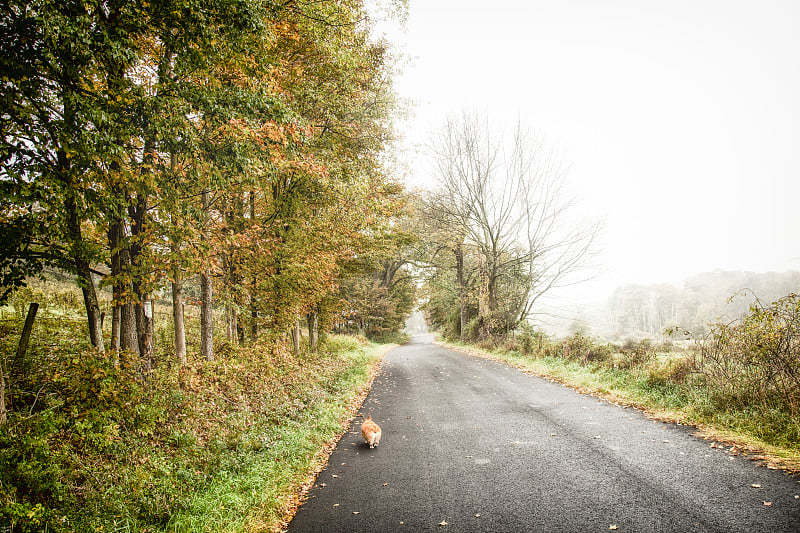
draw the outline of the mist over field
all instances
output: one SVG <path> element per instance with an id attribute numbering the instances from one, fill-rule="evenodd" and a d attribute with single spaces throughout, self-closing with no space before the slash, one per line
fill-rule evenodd
<path id="1" fill-rule="evenodd" d="M 800 289 L 800 272 L 796 271 L 762 273 L 717 270 L 689 277 L 679 284 L 666 283 L 656 284 L 626 284 L 615 289 L 606 300 L 587 302 L 541 317 L 546 330 L 561 337 L 579 332 L 612 340 L 670 337 L 677 339 L 693 337 L 700 338 L 709 332 L 713 324 L 735 321 L 746 315 L 753 303 L 769 304 Z M 677 330 L 673 335 L 666 334 L 669 327 Z"/>

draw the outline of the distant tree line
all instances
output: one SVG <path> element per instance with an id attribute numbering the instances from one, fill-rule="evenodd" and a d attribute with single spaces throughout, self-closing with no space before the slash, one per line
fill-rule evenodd
<path id="1" fill-rule="evenodd" d="M 745 316 L 756 299 L 764 303 L 776 301 L 800 288 L 800 272 L 793 271 L 780 273 L 760 273 L 717 270 L 687 278 L 681 288 L 668 284 L 640 285 L 626 285 L 615 290 L 608 302 L 608 313 L 612 332 L 618 336 L 658 337 L 664 334 L 667 328 L 677 327 L 686 330 L 698 338 L 709 332 L 710 324 L 736 320 Z"/>

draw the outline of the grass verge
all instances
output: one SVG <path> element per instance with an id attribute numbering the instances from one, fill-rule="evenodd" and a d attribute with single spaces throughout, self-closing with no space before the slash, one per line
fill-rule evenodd
<path id="1" fill-rule="evenodd" d="M 386 350 L 391 347 L 352 337 L 330 336 L 319 353 L 294 355 L 273 347 L 221 347 L 217 362 L 193 359 L 187 367 L 159 366 L 145 381 L 88 350 L 78 354 L 64 345 L 67 332 L 56 333 L 54 324 L 53 337 L 40 336 L 30 352 L 28 372 L 15 378 L 9 418 L 0 434 L 0 530 L 14 533 L 40 531 L 232 532 L 281 531 L 307 488 L 366 394 Z"/>
<path id="2" fill-rule="evenodd" d="M 320 391 L 320 383 L 308 383 L 315 391 L 313 400 L 294 417 L 286 418 L 277 424 L 268 423 L 255 426 L 240 437 L 245 442 L 265 442 L 252 450 L 247 450 L 236 458 L 244 465 L 234 473 L 221 473 L 201 491 L 194 493 L 185 508 L 171 518 L 165 529 L 170 532 L 237 532 L 280 531 L 287 525 L 316 475 L 324 466 L 331 451 L 345 430 L 367 393 L 382 356 L 391 346 L 370 344 L 341 354 L 339 369 L 326 377 Z"/>

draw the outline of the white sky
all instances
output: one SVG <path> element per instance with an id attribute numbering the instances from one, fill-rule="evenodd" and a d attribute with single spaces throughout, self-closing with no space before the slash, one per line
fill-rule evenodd
<path id="1" fill-rule="evenodd" d="M 602 273 L 570 296 L 582 299 L 604 299 L 621 283 L 679 282 L 686 276 L 718 268 L 760 271 L 800 269 L 800 0 L 493 0 L 411 0 L 406 35 L 393 37 L 413 60 L 398 83 L 399 94 L 416 102 L 414 118 L 408 121 L 409 143 L 424 143 L 426 132 L 446 114 L 467 107 L 514 118 L 518 115 L 560 151 L 571 168 L 568 179 L 586 213 L 604 217 L 607 225 L 600 244 Z M 430 183 L 423 166 L 415 165 L 411 185 Z"/>

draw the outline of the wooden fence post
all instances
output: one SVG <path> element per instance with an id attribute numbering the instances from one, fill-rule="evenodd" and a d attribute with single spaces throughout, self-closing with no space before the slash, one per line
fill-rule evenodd
<path id="1" fill-rule="evenodd" d="M 15 357 L 13 367 L 15 370 L 21 368 L 28 346 L 33 327 L 34 321 L 39 307 L 39 303 L 30 303 L 29 308 L 19 344 Z"/>

